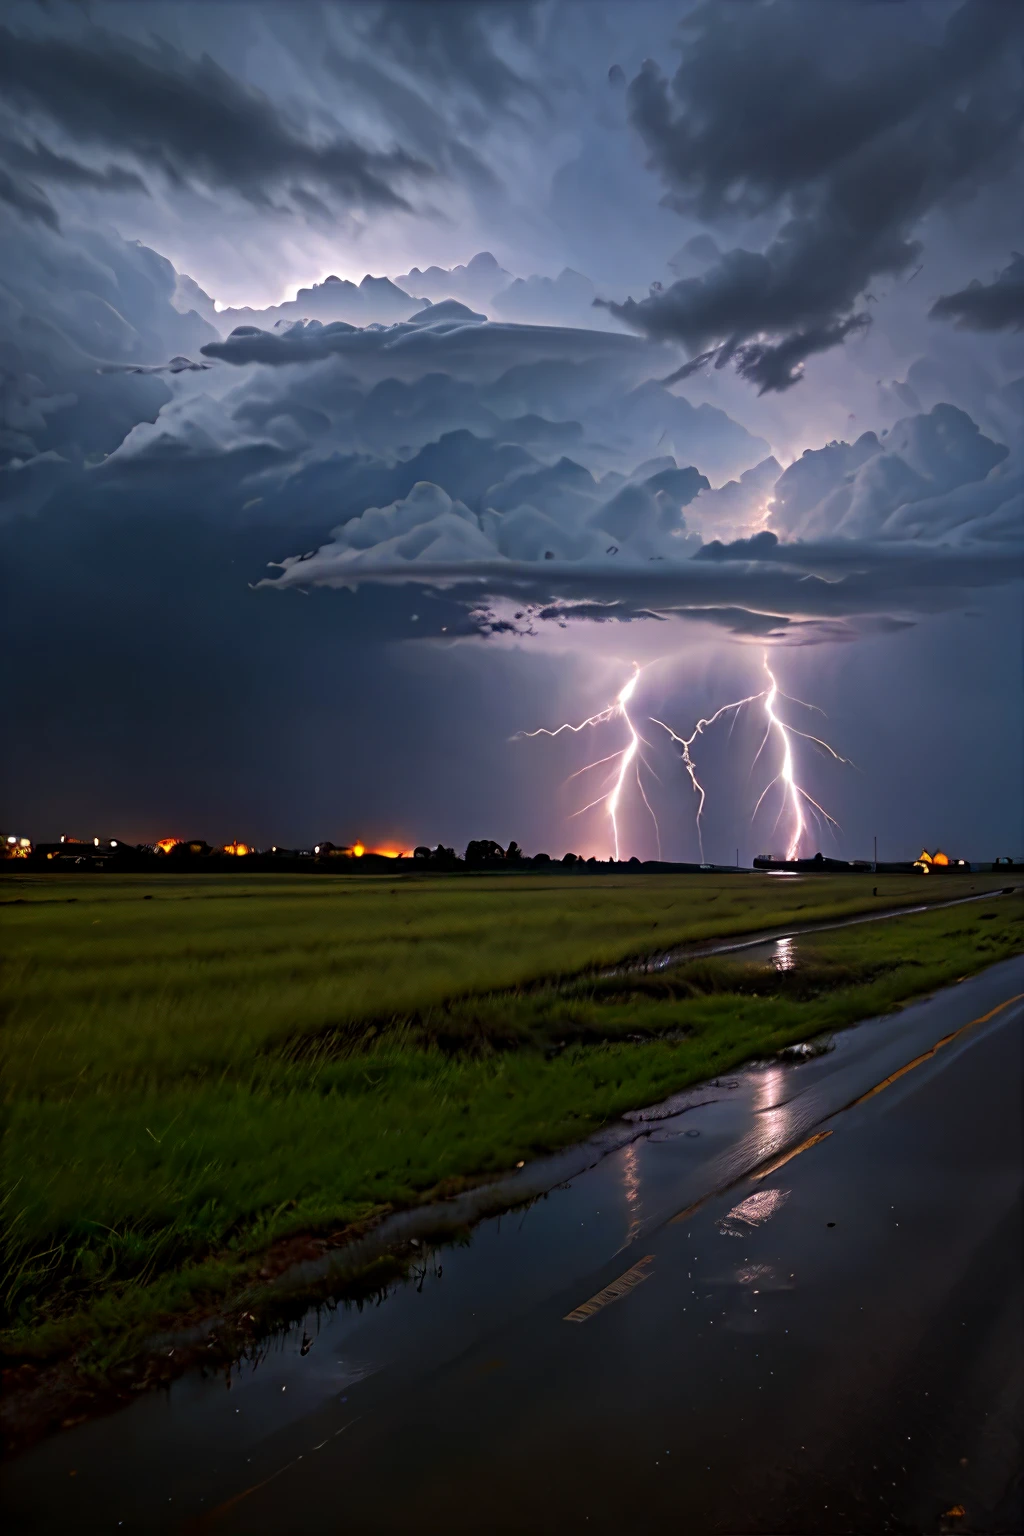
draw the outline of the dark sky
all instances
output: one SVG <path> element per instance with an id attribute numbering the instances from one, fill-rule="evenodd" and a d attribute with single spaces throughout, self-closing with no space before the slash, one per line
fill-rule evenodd
<path id="1" fill-rule="evenodd" d="M 630 742 L 623 717 L 553 738 L 521 734 L 602 713 L 640 666 L 629 714 L 643 739 L 641 777 L 667 858 L 697 856 L 696 796 L 664 723 L 683 738 L 724 704 L 766 689 L 765 659 L 785 694 L 797 779 L 839 824 L 819 829 L 809 811 L 802 851 L 907 857 L 927 843 L 970 858 L 1022 853 L 1022 571 L 1024 548 L 1024 7 L 989 0 L 350 0 L 15 4 L 0 25 L 0 523 L 8 742 L 3 761 L 3 818 L 14 831 L 269 842 L 465 843 L 471 836 L 607 857 L 612 843 L 600 767 L 566 778 Z M 726 860 L 785 847 L 793 820 L 778 782 L 783 741 L 767 728 L 763 697 L 696 738 L 706 856 Z M 618 806 L 623 853 L 655 854 L 654 822 L 631 767 Z"/>

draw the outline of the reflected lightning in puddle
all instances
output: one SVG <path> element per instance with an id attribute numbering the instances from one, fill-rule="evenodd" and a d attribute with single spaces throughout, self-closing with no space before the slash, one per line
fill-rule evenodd
<path id="1" fill-rule="evenodd" d="M 758 1157 L 762 1159 L 771 1157 L 792 1138 L 793 1130 L 794 1103 L 791 1092 L 789 1075 L 786 1068 L 773 1064 L 759 1072 L 755 1080 L 754 1108 L 756 1133 L 759 1139 Z"/>
<path id="2" fill-rule="evenodd" d="M 793 970 L 795 966 L 794 942 L 792 937 L 783 937 L 776 941 L 772 961 L 774 968 L 777 972 L 787 972 Z"/>
<path id="3" fill-rule="evenodd" d="M 749 1230 L 763 1226 L 789 1199 L 789 1191 L 777 1188 L 759 1190 L 746 1198 L 715 1223 L 722 1235 L 733 1237 L 743 1237 Z"/>
<path id="4" fill-rule="evenodd" d="M 639 1231 L 642 1224 L 642 1207 L 640 1193 L 641 1184 L 639 1172 L 639 1161 L 635 1145 L 630 1145 L 624 1150 L 623 1161 L 623 1186 L 626 1200 L 627 1212 L 630 1219 L 625 1241 L 626 1245 L 631 1243 Z"/>
<path id="5" fill-rule="evenodd" d="M 577 816 L 599 804 L 604 804 L 611 824 L 615 861 L 620 860 L 620 840 L 618 816 L 623 788 L 632 770 L 641 796 L 654 823 L 660 859 L 660 834 L 656 816 L 647 796 L 640 773 L 640 764 L 644 761 L 640 749 L 642 738 L 634 725 L 627 708 L 639 680 L 641 669 L 635 662 L 633 674 L 619 692 L 614 702 L 578 724 L 566 722 L 553 729 L 544 728 L 516 733 L 521 739 L 542 736 L 556 737 L 565 732 L 577 733 L 619 718 L 625 723 L 629 739 L 623 749 L 586 765 L 569 777 L 574 778 L 606 763 L 618 762 L 618 768 L 609 775 L 613 781 L 606 791 L 572 814 Z"/>

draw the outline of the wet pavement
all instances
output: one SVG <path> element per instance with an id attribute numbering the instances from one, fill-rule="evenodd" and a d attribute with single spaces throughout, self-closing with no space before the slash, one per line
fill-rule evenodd
<path id="1" fill-rule="evenodd" d="M 602 1160 L 578 1173 L 569 1153 L 547 1167 L 576 1175 L 526 1209 L 480 1223 L 467 1245 L 425 1253 L 421 1273 L 378 1304 L 310 1315 L 231 1379 L 186 1377 L 169 1391 L 44 1443 L 3 1469 L 6 1530 L 237 1533 L 650 1531 L 816 1533 L 1020 1531 L 1024 1360 L 1021 1085 L 1024 959 L 1014 959 L 893 1016 L 839 1034 L 825 1053 L 755 1066 L 613 1128 Z"/>

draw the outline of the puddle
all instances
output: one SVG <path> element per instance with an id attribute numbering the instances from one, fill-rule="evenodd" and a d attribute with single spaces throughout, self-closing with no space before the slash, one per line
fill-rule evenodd
<path id="1" fill-rule="evenodd" d="M 777 940 L 772 958 L 772 963 L 776 971 L 781 972 L 790 971 L 795 967 L 796 957 L 795 941 L 793 937 L 787 936 Z"/>
<path id="2" fill-rule="evenodd" d="M 738 936 L 708 943 L 683 945 L 599 972 L 599 979 L 614 979 L 640 974 L 654 974 L 692 960 L 730 953 L 743 953 L 744 958 L 771 965 L 780 972 L 792 970 L 796 964 L 797 952 L 794 940 L 800 937 L 886 920 L 898 919 L 1017 893 L 1018 887 L 1007 887 L 1000 890 L 991 890 L 937 902 L 921 903 L 911 907 L 891 908 L 841 919 L 813 921 L 754 936 Z"/>
<path id="3" fill-rule="evenodd" d="M 764 1225 L 788 1200 L 790 1192 L 778 1188 L 755 1191 L 716 1222 L 716 1226 L 723 1236 L 743 1238 L 750 1229 Z"/>

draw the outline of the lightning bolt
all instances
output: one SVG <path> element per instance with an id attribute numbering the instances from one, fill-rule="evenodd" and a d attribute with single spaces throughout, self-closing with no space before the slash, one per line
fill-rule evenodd
<path id="1" fill-rule="evenodd" d="M 603 764 L 619 760 L 611 788 L 572 814 L 577 816 L 599 804 L 604 804 L 611 824 L 615 861 L 620 861 L 620 841 L 618 815 L 623 789 L 632 768 L 642 798 L 654 823 L 660 859 L 660 833 L 656 817 L 648 799 L 640 774 L 640 763 L 644 761 L 640 748 L 644 740 L 636 729 L 627 708 L 636 688 L 641 672 L 640 667 L 635 662 L 633 674 L 620 690 L 614 702 L 578 724 L 566 722 L 553 729 L 544 728 L 516 733 L 519 738 L 533 738 L 539 736 L 555 737 L 567 731 L 575 734 L 621 717 L 627 728 L 629 739 L 624 749 L 588 764 L 569 777 L 575 777 Z"/>
<path id="2" fill-rule="evenodd" d="M 751 817 L 752 822 L 770 789 L 781 781 L 783 788 L 783 801 L 775 824 L 776 828 L 788 808 L 790 815 L 790 829 L 786 860 L 798 858 L 801 840 L 806 830 L 805 803 L 819 824 L 838 830 L 839 824 L 796 780 L 792 737 L 800 737 L 811 742 L 839 763 L 854 766 L 822 738 L 789 725 L 776 712 L 777 699 L 783 698 L 820 713 L 818 707 L 783 693 L 769 665 L 766 651 L 763 657 L 763 667 L 768 680 L 768 688 L 722 706 L 711 716 L 699 720 L 688 737 L 680 736 L 664 722 L 652 717 L 652 723 L 659 725 L 681 749 L 682 764 L 699 799 L 695 818 L 701 862 L 704 862 L 701 818 L 706 799 L 706 792 L 698 777 L 690 750 L 700 735 L 728 713 L 733 712 L 733 727 L 741 709 L 763 699 L 767 722 L 766 731 L 751 765 L 751 773 L 770 739 L 775 735 L 781 748 L 781 764 L 779 770 L 761 792 Z"/>
<path id="3" fill-rule="evenodd" d="M 767 651 L 762 662 L 770 684 L 763 696 L 768 723 L 766 738 L 774 731 L 778 735 L 782 748 L 782 762 L 779 772 L 762 793 L 755 807 L 754 816 L 771 786 L 781 781 L 784 787 L 783 804 L 776 822 L 776 827 L 788 804 L 791 814 L 791 829 L 786 858 L 792 860 L 798 858 L 800 843 L 806 827 L 803 809 L 804 800 L 831 828 L 838 830 L 838 822 L 795 780 L 793 753 L 791 735 L 797 735 L 810 740 L 830 754 L 837 762 L 848 763 L 828 743 L 819 738 L 786 725 L 775 712 L 775 701 L 781 695 L 776 679 L 769 666 Z"/>
<path id="4" fill-rule="evenodd" d="M 697 776 L 696 767 L 690 755 L 690 748 L 705 729 L 714 724 L 729 711 L 736 711 L 764 696 L 764 691 L 722 706 L 713 716 L 699 720 L 690 737 L 680 737 L 664 722 L 652 716 L 652 723 L 661 726 L 682 749 L 681 758 L 694 790 L 699 799 L 695 820 L 701 859 L 704 863 L 701 817 L 706 799 L 706 791 Z"/>
<path id="5" fill-rule="evenodd" d="M 775 826 L 789 813 L 787 860 L 797 859 L 807 827 L 805 811 L 809 811 L 819 826 L 839 830 L 838 821 L 796 780 L 794 737 L 809 741 L 839 763 L 854 766 L 822 738 L 787 724 L 776 710 L 780 698 L 821 714 L 820 708 L 782 692 L 770 667 L 767 650 L 762 658 L 768 686 L 745 697 L 722 705 L 711 716 L 699 718 L 689 736 L 678 735 L 667 723 L 653 716 L 650 721 L 664 730 L 681 751 L 681 760 L 697 799 L 696 824 L 701 863 L 705 861 L 702 831 L 702 815 L 708 794 L 700 780 L 691 751 L 700 736 L 729 713 L 733 716 L 729 736 L 742 709 L 762 700 L 767 721 L 765 733 L 751 763 L 751 774 L 773 737 L 782 751 L 779 769 L 761 791 L 751 817 L 753 821 L 770 790 L 780 782 L 784 793 Z M 627 706 L 633 698 L 642 670 L 635 662 L 633 672 L 612 703 L 579 723 L 565 722 L 553 729 L 543 728 L 517 733 L 517 738 L 556 737 L 567 731 L 576 734 L 621 718 L 629 735 L 626 746 L 577 770 L 570 779 L 608 763 L 618 763 L 602 793 L 572 814 L 577 816 L 603 803 L 610 819 L 616 863 L 621 859 L 618 817 L 622 796 L 632 774 L 655 827 L 660 859 L 660 836 L 657 819 L 646 792 L 640 770 L 641 764 L 651 770 L 640 748 L 648 744 L 637 729 Z"/>

